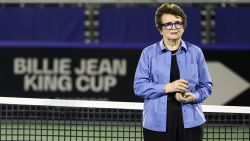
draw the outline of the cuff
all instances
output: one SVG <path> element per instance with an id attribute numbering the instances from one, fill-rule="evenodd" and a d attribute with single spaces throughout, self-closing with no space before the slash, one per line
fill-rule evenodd
<path id="1" fill-rule="evenodd" d="M 157 84 L 155 87 L 156 91 L 160 93 L 165 93 L 164 86 L 164 84 Z"/>
<path id="2" fill-rule="evenodd" d="M 200 100 L 200 95 L 198 91 L 192 93 L 196 96 L 195 102 L 199 102 Z"/>

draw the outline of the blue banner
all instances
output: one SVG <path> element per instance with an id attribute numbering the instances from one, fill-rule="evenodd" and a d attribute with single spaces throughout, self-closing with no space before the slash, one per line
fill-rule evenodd
<path id="1" fill-rule="evenodd" d="M 8 7 L 4 8 L 0 8 L 0 20 L 1 18 L 0 27 L 0 40 L 5 41 L 64 41 L 84 41 L 83 32 L 84 18 L 83 9 L 79 8 L 63 7 L 64 8 L 56 7 L 58 8 L 52 7 L 46 7 L 42 8 L 32 7 L 23 8 L 15 7 Z"/>

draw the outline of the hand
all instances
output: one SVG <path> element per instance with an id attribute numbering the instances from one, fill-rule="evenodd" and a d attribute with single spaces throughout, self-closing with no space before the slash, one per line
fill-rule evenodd
<path id="1" fill-rule="evenodd" d="M 187 92 L 186 94 L 185 92 L 184 98 L 185 98 L 187 102 L 194 102 L 196 100 L 196 96 L 192 93 L 191 92 Z"/>
<path id="2" fill-rule="evenodd" d="M 186 92 L 188 93 L 182 94 L 177 92 L 175 96 L 175 97 L 178 102 L 185 103 L 194 102 L 196 100 L 196 96 L 192 93 L 190 92 Z"/>
<path id="3" fill-rule="evenodd" d="M 178 92 L 182 93 L 186 93 L 188 90 L 188 82 L 186 80 L 180 79 L 175 81 L 174 81 L 170 83 L 168 83 L 164 85 L 164 89 L 165 93 Z"/>
<path id="4" fill-rule="evenodd" d="M 182 93 L 177 92 L 175 95 L 176 100 L 179 102 L 183 103 L 187 103 L 187 100 Z"/>

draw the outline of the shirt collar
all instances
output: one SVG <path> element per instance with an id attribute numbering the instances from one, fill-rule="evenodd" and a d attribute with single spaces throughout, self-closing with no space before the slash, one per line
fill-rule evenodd
<path id="1" fill-rule="evenodd" d="M 165 48 L 163 41 L 163 38 L 160 42 L 160 47 L 161 51 L 165 51 L 163 50 L 169 51 L 169 50 Z M 181 48 L 185 49 L 187 52 L 187 44 L 186 46 L 185 40 L 184 42 L 181 38 Z"/>

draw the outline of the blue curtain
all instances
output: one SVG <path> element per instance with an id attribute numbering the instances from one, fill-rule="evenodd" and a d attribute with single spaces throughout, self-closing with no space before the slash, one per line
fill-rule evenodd
<path id="1" fill-rule="evenodd" d="M 223 44 L 249 44 L 250 42 L 250 30 L 249 26 L 250 18 L 249 20 L 250 14 L 250 8 L 242 7 L 240 8 L 217 8 L 216 11 L 216 18 L 215 16 L 216 22 L 216 43 Z"/>
<path id="2" fill-rule="evenodd" d="M 155 12 L 157 8 L 155 7 L 117 7 L 119 8 L 113 7 L 104 7 L 100 9 L 100 14 L 99 18 L 100 24 L 99 30 L 100 34 L 100 43 L 137 43 L 150 44 L 158 41 L 162 39 L 162 38 L 158 30 L 156 29 L 154 20 Z M 200 8 L 184 8 L 185 11 L 188 17 L 188 26 L 184 34 L 183 39 L 192 43 L 200 43 L 200 36 L 201 36 L 200 32 L 201 28 L 200 23 Z"/>
<path id="3" fill-rule="evenodd" d="M 16 41 L 83 41 L 83 24 L 84 20 L 83 13 L 83 8 L 73 8 L 69 7 L 59 8 L 54 7 L 42 8 L 35 8 L 31 7 L 27 8 L 8 7 L 6 8 L 0 8 L 0 40 L 11 41 L 15 40 Z"/>

